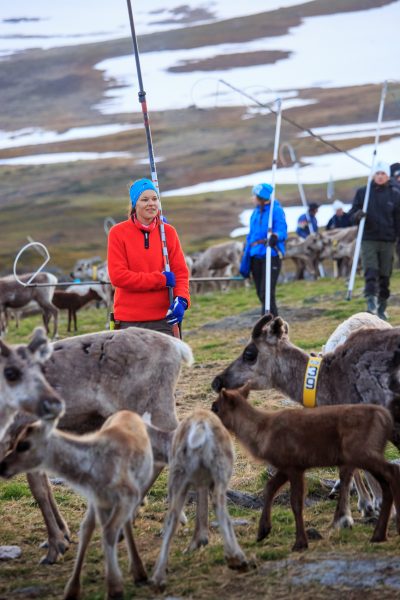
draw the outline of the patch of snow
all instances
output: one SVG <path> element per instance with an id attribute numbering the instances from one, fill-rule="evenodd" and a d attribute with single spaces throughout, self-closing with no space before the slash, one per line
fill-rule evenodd
<path id="1" fill-rule="evenodd" d="M 55 2 L 51 0 L 15 0 L 2 3 L 0 24 L 2 29 L 0 40 L 0 56 L 4 57 L 13 53 L 31 48 L 49 48 L 98 42 L 131 36 L 127 6 L 125 1 L 114 2 L 110 0 L 68 0 L 68 2 Z M 166 3 L 161 0 L 135 0 L 132 4 L 132 8 L 137 36 L 155 32 L 175 29 L 198 24 L 275 10 L 283 7 L 303 4 L 305 0 L 267 0 L 253 0 L 249 3 L 232 2 L 231 0 L 188 0 L 184 3 L 179 1 Z M 208 16 L 198 17 L 188 24 L 184 18 L 186 11 L 192 11 L 202 9 L 208 12 Z"/>
<path id="2" fill-rule="evenodd" d="M 136 129 L 143 128 L 143 123 L 138 124 L 108 124 L 96 126 L 78 127 L 73 128 L 61 133 L 56 132 L 39 128 L 26 128 L 15 131 L 8 131 L 0 130 L 0 149 L 12 148 L 33 145 L 48 144 L 73 140 L 95 138 L 110 135 L 114 135 L 121 132 Z"/>
<path id="3" fill-rule="evenodd" d="M 69 153 L 64 153 L 42 154 L 24 156 L 5 159 L 0 159 L 0 165 L 36 165 L 62 163 L 74 162 L 82 160 L 95 160 L 115 158 L 131 158 L 133 155 L 129 152 L 107 152 L 103 153 L 89 152 L 71 152 Z"/>
<path id="4" fill-rule="evenodd" d="M 398 77 L 398 59 L 391 43 L 382 43 L 381 28 L 376 27 L 377 22 L 384 24 L 386 41 L 397 39 L 400 14 L 400 0 L 388 5 L 368 10 L 307 18 L 297 27 L 292 28 L 287 35 L 259 39 L 239 44 L 225 44 L 182 50 L 142 53 L 141 58 L 142 75 L 145 81 L 150 110 L 178 109 L 194 104 L 202 108 L 217 106 L 242 105 L 244 101 L 242 96 L 231 90 L 223 89 L 220 79 L 229 79 L 228 83 L 246 92 L 248 88 L 254 87 L 254 82 L 265 82 L 265 89 L 271 92 L 270 102 L 280 95 L 280 91 L 318 87 L 328 88 L 372 84 L 380 84 L 385 80 L 392 80 Z M 104 60 L 95 66 L 104 72 L 105 80 L 115 80 L 122 88 L 108 90 L 106 100 L 95 107 L 105 114 L 132 111 L 132 94 L 137 92 L 133 55 Z M 209 59 L 217 55 L 267 50 L 282 50 L 292 52 L 289 57 L 272 64 L 233 68 L 228 71 L 213 71 L 211 76 L 203 76 L 201 71 L 177 73 L 169 72 L 168 68 L 190 61 Z M 316 43 L 318 39 L 318 56 L 316 59 Z M 340 31 L 340 44 L 337 38 Z"/>
<path id="5" fill-rule="evenodd" d="M 302 184 L 326 184 L 330 179 L 341 180 L 363 177 L 367 178 L 369 174 L 369 169 L 342 153 L 330 153 L 319 156 L 303 156 L 298 159 L 307 164 L 298 171 Z M 164 192 L 162 196 L 181 196 L 207 192 L 215 192 L 250 187 L 261 181 L 271 181 L 272 173 L 271 169 L 234 178 L 230 178 L 213 181 Z M 379 144 L 377 160 L 381 160 L 390 163 L 394 162 L 396 157 L 400 157 L 400 137 L 395 137 Z M 293 167 L 287 168 L 277 168 L 275 178 L 275 184 L 297 184 L 296 172 Z M 372 163 L 374 144 L 367 144 L 348 150 L 352 155 L 368 164 Z"/>

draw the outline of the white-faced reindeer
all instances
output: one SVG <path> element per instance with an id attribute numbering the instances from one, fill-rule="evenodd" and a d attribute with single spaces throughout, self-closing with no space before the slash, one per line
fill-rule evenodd
<path id="1" fill-rule="evenodd" d="M 25 427 L 17 439 L 13 448 L 0 463 L 0 476 L 7 478 L 25 471 L 46 470 L 64 478 L 78 491 L 88 498 L 88 509 L 81 525 L 79 546 L 73 572 L 64 592 L 64 598 L 70 600 L 80 598 L 80 576 L 85 554 L 97 521 L 101 524 L 105 561 L 105 568 L 108 598 L 123 598 L 123 582 L 117 556 L 117 543 L 122 529 L 127 544 L 130 561 L 130 569 L 136 582 L 144 582 L 147 576 L 135 544 L 131 523 L 153 475 L 153 455 L 146 427 L 138 415 L 127 410 L 117 412 L 107 419 L 100 431 L 82 436 L 71 435 L 54 429 L 54 422 L 38 421 Z"/>
<path id="2" fill-rule="evenodd" d="M 215 416 L 209 410 L 197 409 L 182 421 L 174 433 L 167 434 L 152 427 L 148 428 L 156 460 L 169 459 L 169 471 L 168 488 L 169 508 L 167 513 L 161 550 L 152 577 L 152 582 L 157 589 L 165 588 L 168 556 L 171 540 L 176 528 L 189 489 L 192 485 L 198 491 L 198 500 L 195 530 L 188 550 L 193 550 L 208 543 L 208 491 L 212 490 L 212 497 L 215 511 L 224 541 L 225 554 L 228 566 L 233 569 L 246 570 L 247 561 L 237 541 L 226 505 L 226 493 L 233 469 L 234 453 L 232 442 L 228 433 Z"/>
<path id="3" fill-rule="evenodd" d="M 36 328 L 29 344 L 9 345 L 0 340 L 0 441 L 17 411 L 24 411 L 45 419 L 53 419 L 63 411 L 63 401 L 47 382 L 42 372 L 42 365 L 50 357 L 52 349 L 42 328 Z"/>
<path id="4" fill-rule="evenodd" d="M 304 486 L 304 471 L 309 468 L 339 466 L 342 485 L 341 496 L 347 493 L 354 468 L 368 469 L 381 484 L 383 498 L 381 510 L 371 541 L 380 542 L 386 540 L 388 521 L 394 498 L 396 509 L 400 510 L 400 467 L 385 460 L 384 454 L 386 443 L 391 437 L 393 422 L 390 413 L 384 407 L 372 405 L 327 406 L 317 409 L 285 409 L 277 411 L 266 411 L 255 408 L 247 402 L 250 384 L 236 390 L 221 389 L 218 399 L 212 404 L 212 409 L 219 417 L 227 429 L 236 435 L 240 441 L 255 458 L 263 460 L 278 470 L 266 484 L 263 510 L 259 523 L 257 541 L 263 540 L 271 531 L 271 508 L 274 497 L 285 482 L 290 481 L 290 498 L 296 524 L 296 539 L 292 550 L 301 550 L 309 547 L 303 520 Z M 334 521 L 341 517 L 343 508 L 340 497 Z M 400 514 L 397 518 L 397 532 L 400 533 Z"/>
<path id="5" fill-rule="evenodd" d="M 48 284 L 45 286 L 23 286 L 12 275 L 0 278 L 0 336 L 6 329 L 7 325 L 6 308 L 19 309 L 25 306 L 32 300 L 36 301 L 42 311 L 44 325 L 48 334 L 51 316 L 54 319 L 53 338 L 56 338 L 58 327 L 58 310 L 52 303 L 52 299 L 56 285 L 58 281 L 56 276 L 50 273 L 44 272 L 40 272 L 34 279 L 33 284 Z M 18 276 L 22 282 L 28 282 L 32 277 L 33 273 L 30 273 Z"/>
<path id="6" fill-rule="evenodd" d="M 86 433 L 98 429 L 111 414 L 122 409 L 132 410 L 141 415 L 147 413 L 152 423 L 166 430 L 174 430 L 178 424 L 175 405 L 175 391 L 182 363 L 190 364 L 194 361 L 190 347 L 179 339 L 157 332 L 134 327 L 119 331 L 108 331 L 82 335 L 58 341 L 53 344 L 53 354 L 44 366 L 44 373 L 48 381 L 65 400 L 65 413 L 59 423 L 61 429 L 75 433 Z M 41 562 L 54 563 L 67 548 L 69 541 L 69 530 L 57 507 L 46 475 L 35 472 L 28 475 L 28 481 L 32 492 L 42 512 L 48 532 L 48 552 Z M 12 439 L 18 434 L 18 422 L 8 435 Z"/>

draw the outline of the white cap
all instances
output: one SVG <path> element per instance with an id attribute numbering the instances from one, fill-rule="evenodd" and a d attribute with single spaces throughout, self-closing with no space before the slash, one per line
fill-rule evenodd
<path id="1" fill-rule="evenodd" d="M 337 199 L 333 202 L 332 207 L 334 211 L 336 211 L 340 209 L 344 210 L 344 204 L 338 199 Z"/>
<path id="2" fill-rule="evenodd" d="M 390 166 L 388 163 L 381 161 L 380 161 L 376 163 L 375 169 L 375 173 L 379 172 L 383 172 L 386 173 L 387 176 L 390 177 Z"/>

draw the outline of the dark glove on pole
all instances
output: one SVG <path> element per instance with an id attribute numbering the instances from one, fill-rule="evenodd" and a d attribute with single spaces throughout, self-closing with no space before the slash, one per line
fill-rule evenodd
<path id="1" fill-rule="evenodd" d="M 278 243 L 278 237 L 276 234 L 272 233 L 271 233 L 268 240 L 268 246 L 272 248 L 275 248 Z"/>

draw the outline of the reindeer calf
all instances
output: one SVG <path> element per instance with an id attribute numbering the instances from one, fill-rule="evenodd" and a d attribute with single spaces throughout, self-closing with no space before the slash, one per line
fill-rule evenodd
<path id="1" fill-rule="evenodd" d="M 64 598 L 70 600 L 80 597 L 80 574 L 86 550 L 98 519 L 102 528 L 108 598 L 123 598 L 123 583 L 117 557 L 117 544 L 121 528 L 123 529 L 128 549 L 131 571 L 136 583 L 146 580 L 147 576 L 136 547 L 131 526 L 144 493 L 152 478 L 153 468 L 153 456 L 150 442 L 145 425 L 139 415 L 130 411 L 122 410 L 109 417 L 99 431 L 81 436 L 72 435 L 54 429 L 55 420 L 50 426 L 48 422 L 39 421 L 27 426 L 19 436 L 13 448 L 0 464 L 0 475 L 7 478 L 25 471 L 48 470 L 64 478 L 79 492 L 88 498 L 88 509 L 81 525 L 79 546 L 73 572 L 64 592 Z"/>
<path id="2" fill-rule="evenodd" d="M 101 297 L 96 290 L 91 288 L 84 294 L 79 294 L 75 292 L 56 290 L 54 293 L 52 303 L 59 309 L 63 309 L 68 311 L 68 322 L 67 331 L 71 332 L 71 322 L 74 321 L 74 331 L 77 332 L 77 311 L 90 302 L 96 300 L 101 300 Z"/>
<path id="3" fill-rule="evenodd" d="M 220 418 L 222 422 L 256 458 L 264 460 L 276 468 L 278 472 L 266 483 L 264 505 L 259 524 L 257 541 L 264 539 L 271 531 L 271 508 L 274 497 L 283 484 L 289 481 L 291 486 L 290 497 L 296 524 L 296 539 L 292 550 L 301 550 L 308 547 L 307 538 L 303 520 L 304 472 L 307 468 L 339 466 L 342 484 L 336 513 L 343 508 L 343 495 L 348 492 L 350 481 L 355 468 L 368 469 L 381 485 L 383 497 L 381 511 L 371 541 L 378 542 L 386 540 L 388 522 L 393 499 L 398 513 L 400 506 L 400 472 L 398 466 L 385 461 L 384 454 L 386 443 L 391 437 L 393 424 L 391 415 L 385 408 L 373 405 L 354 405 L 322 407 L 315 409 L 287 409 L 271 412 L 256 409 L 246 401 L 251 387 L 247 384 L 238 390 L 222 389 L 217 399 L 212 405 L 212 409 Z M 400 516 L 396 520 L 397 530 L 400 534 Z M 334 521 L 338 519 L 337 513 Z"/>
<path id="4" fill-rule="evenodd" d="M 190 486 L 194 486 L 198 492 L 198 501 L 195 530 L 188 550 L 193 550 L 208 543 L 208 491 L 212 489 L 212 495 L 214 507 L 224 540 L 225 553 L 228 565 L 231 569 L 247 569 L 247 561 L 237 541 L 226 507 L 226 492 L 233 468 L 234 453 L 232 442 L 228 433 L 217 418 L 208 410 L 198 409 L 181 422 L 173 434 L 162 432 L 158 433 L 154 427 L 150 433 L 155 460 L 165 458 L 168 449 L 170 471 L 168 485 L 169 508 L 165 521 L 164 535 L 160 552 L 152 578 L 153 585 L 159 589 L 164 588 L 166 581 L 166 572 L 169 547 Z"/>

